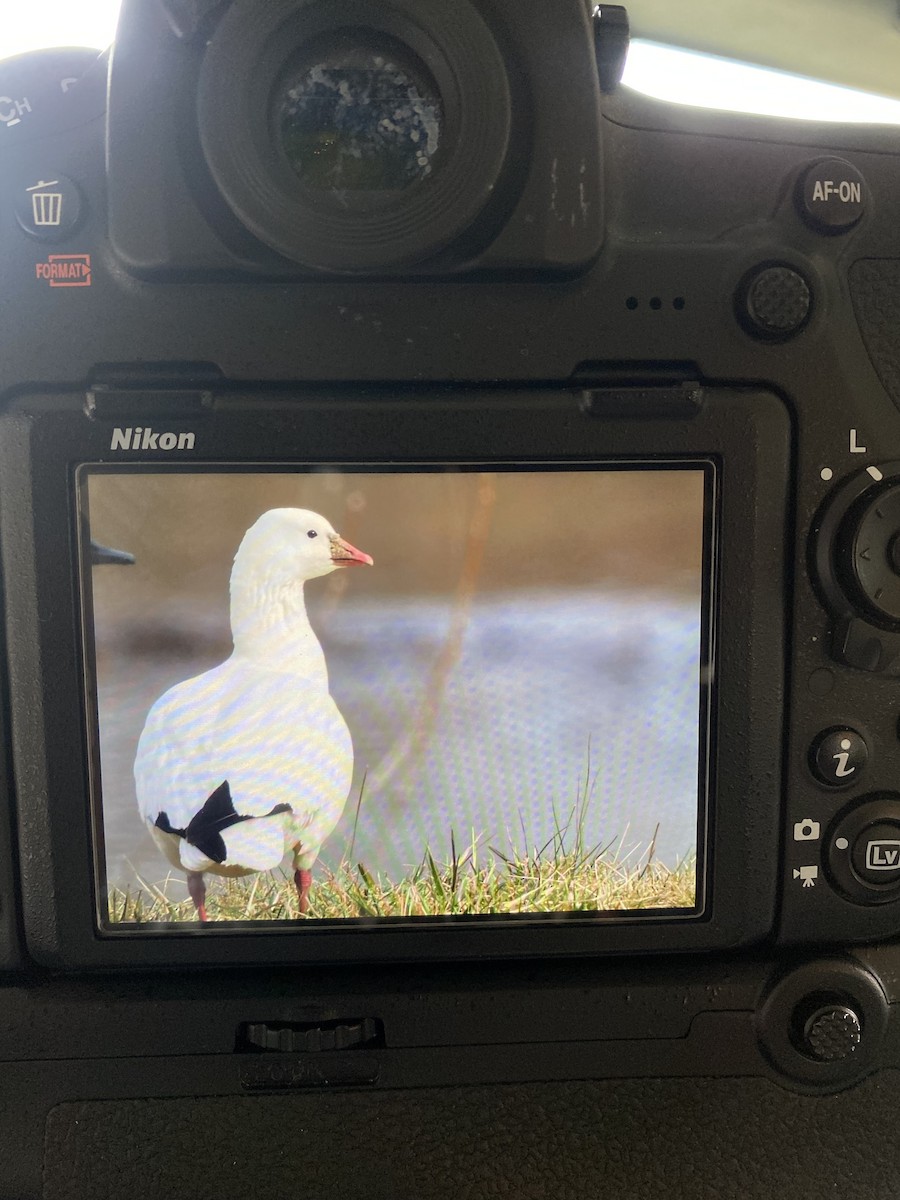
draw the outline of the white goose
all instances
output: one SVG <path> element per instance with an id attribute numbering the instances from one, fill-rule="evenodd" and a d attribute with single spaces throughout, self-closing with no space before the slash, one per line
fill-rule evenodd
<path id="1" fill-rule="evenodd" d="M 287 508 L 267 511 L 245 534 L 235 557 L 230 586 L 233 653 L 222 665 L 169 689 L 151 708 L 139 742 L 134 769 L 139 810 L 168 861 L 187 872 L 188 889 L 201 921 L 206 921 L 204 872 L 235 877 L 275 868 L 292 849 L 300 912 L 307 912 L 313 862 L 343 812 L 353 776 L 353 750 L 349 731 L 331 696 L 323 650 L 308 620 L 304 597 L 304 582 L 343 566 L 374 561 L 338 536 L 326 518 L 307 510 Z"/>

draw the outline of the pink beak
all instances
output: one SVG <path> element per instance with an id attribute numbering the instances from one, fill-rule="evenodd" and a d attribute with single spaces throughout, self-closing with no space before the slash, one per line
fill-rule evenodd
<path id="1" fill-rule="evenodd" d="M 342 538 L 335 534 L 330 536 L 332 562 L 337 566 L 364 565 L 374 565 L 372 557 L 356 548 Z"/>

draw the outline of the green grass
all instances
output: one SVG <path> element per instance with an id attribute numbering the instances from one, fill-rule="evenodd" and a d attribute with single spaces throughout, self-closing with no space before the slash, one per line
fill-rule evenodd
<path id="1" fill-rule="evenodd" d="M 394 881 L 346 858 L 333 872 L 320 863 L 315 869 L 308 913 L 302 919 L 292 876 L 281 871 L 226 881 L 208 876 L 207 910 L 210 921 L 257 921 L 385 917 L 403 918 L 442 915 L 472 915 L 673 908 L 692 908 L 695 902 L 695 861 L 690 858 L 671 870 L 653 859 L 653 844 L 639 862 L 618 861 L 608 848 L 584 851 L 577 843 L 567 848 L 560 833 L 545 847 L 507 856 L 492 848 L 479 850 L 477 843 L 458 853 L 452 833 L 450 852 L 441 862 L 427 849 L 420 864 L 404 878 Z M 193 902 L 172 900 L 167 894 L 171 877 L 159 885 L 140 884 L 129 891 L 109 890 L 110 922 L 195 922 Z"/>
<path id="2" fill-rule="evenodd" d="M 447 854 L 438 859 L 427 846 L 417 867 L 397 881 L 370 869 L 353 855 L 366 785 L 365 776 L 358 792 L 351 835 L 340 865 L 332 871 L 321 860 L 314 868 L 308 913 L 301 916 L 293 875 L 282 870 L 236 879 L 220 879 L 208 874 L 206 907 L 209 920 L 222 922 L 489 915 L 694 908 L 696 900 L 696 863 L 693 855 L 670 870 L 655 858 L 658 827 L 644 854 L 619 857 L 623 838 L 592 846 L 585 840 L 588 812 L 595 804 L 598 776 L 591 769 L 591 739 L 587 742 L 587 767 L 575 802 L 563 817 L 552 803 L 553 834 L 539 845 L 527 827 L 520 809 L 518 833 L 506 829 L 508 851 L 502 852 L 472 832 L 468 848 L 460 850 L 451 827 Z M 138 877 L 136 889 L 108 891 L 110 923 L 197 922 L 193 902 L 169 897 L 169 884 L 182 882 L 170 876 L 161 884 L 151 885 Z"/>

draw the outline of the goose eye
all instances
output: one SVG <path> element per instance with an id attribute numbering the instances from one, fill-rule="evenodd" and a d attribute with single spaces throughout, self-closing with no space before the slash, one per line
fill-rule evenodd
<path id="1" fill-rule="evenodd" d="M 307 536 L 312 539 L 317 537 L 318 535 L 316 530 L 308 530 Z"/>

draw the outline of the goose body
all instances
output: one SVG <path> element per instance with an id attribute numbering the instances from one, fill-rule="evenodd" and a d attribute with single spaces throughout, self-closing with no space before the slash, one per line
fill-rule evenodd
<path id="1" fill-rule="evenodd" d="M 307 510 L 281 509 L 265 513 L 246 533 L 237 554 L 231 578 L 231 622 L 235 650 L 223 664 L 169 689 L 151 708 L 139 742 L 134 771 L 139 811 L 170 864 L 187 872 L 189 888 L 201 918 L 205 919 L 204 873 L 233 877 L 276 868 L 288 850 L 293 853 L 301 911 L 306 911 L 311 869 L 322 845 L 341 817 L 353 778 L 353 750 L 349 730 L 330 694 L 324 653 L 306 615 L 304 582 L 344 565 L 373 561 L 340 538 L 324 518 Z"/>

